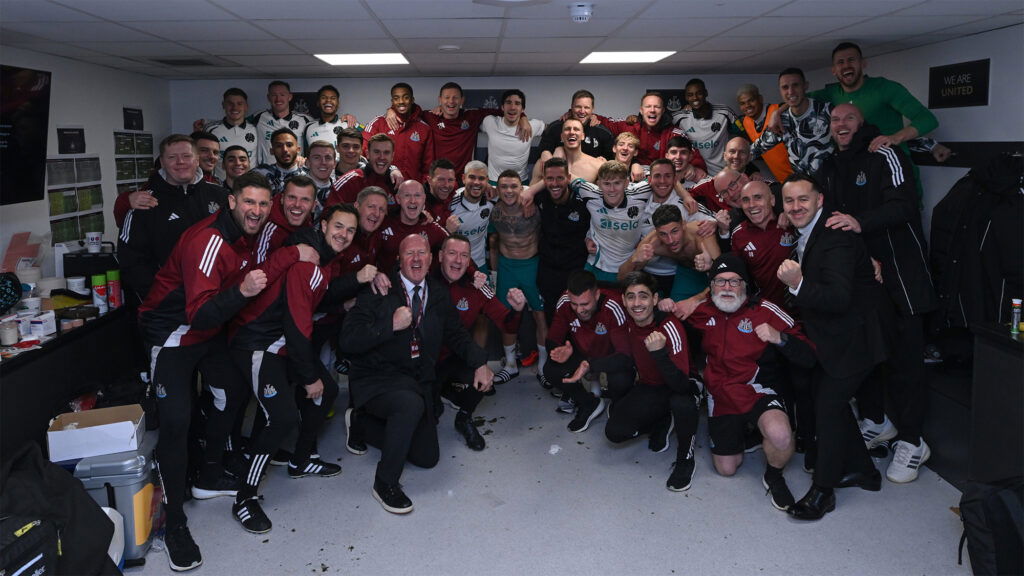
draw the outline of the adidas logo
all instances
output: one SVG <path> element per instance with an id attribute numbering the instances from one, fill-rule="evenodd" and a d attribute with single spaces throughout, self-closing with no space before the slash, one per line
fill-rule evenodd
<path id="1" fill-rule="evenodd" d="M 716 324 L 715 320 L 714 318 L 710 318 L 706 324 L 706 326 L 715 326 Z"/>
<path id="2" fill-rule="evenodd" d="M 168 219 L 168 221 L 177 220 L 175 219 L 180 219 L 180 216 L 175 213 L 172 212 L 169 216 Z"/>
<path id="3" fill-rule="evenodd" d="M 745 251 L 752 252 L 756 251 L 756 247 L 752 242 L 748 242 L 748 243 L 744 248 Z"/>
<path id="4" fill-rule="evenodd" d="M 687 133 L 694 133 L 696 132 L 695 128 L 691 126 L 691 127 L 686 130 Z"/>

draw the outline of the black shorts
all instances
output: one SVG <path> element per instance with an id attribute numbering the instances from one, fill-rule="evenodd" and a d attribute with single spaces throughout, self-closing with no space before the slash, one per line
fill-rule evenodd
<path id="1" fill-rule="evenodd" d="M 774 393 L 761 396 L 748 413 L 724 415 L 708 418 L 708 428 L 711 441 L 711 450 L 712 454 L 725 456 L 744 453 L 745 439 L 747 434 L 757 429 L 757 423 L 762 414 L 769 410 L 779 410 L 785 412 L 785 405 L 783 399 Z"/>

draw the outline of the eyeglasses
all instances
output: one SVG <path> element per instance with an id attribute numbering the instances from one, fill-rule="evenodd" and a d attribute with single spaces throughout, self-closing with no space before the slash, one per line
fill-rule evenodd
<path id="1" fill-rule="evenodd" d="M 739 278 L 729 279 L 724 279 L 714 278 L 711 282 L 714 286 L 719 287 L 723 287 L 727 285 L 731 287 L 738 287 L 745 281 Z"/>

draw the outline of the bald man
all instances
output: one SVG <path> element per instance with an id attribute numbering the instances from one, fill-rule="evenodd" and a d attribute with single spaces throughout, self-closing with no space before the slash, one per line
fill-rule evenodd
<path id="1" fill-rule="evenodd" d="M 937 302 L 927 264 L 926 248 L 912 168 L 907 158 L 899 148 L 883 146 L 871 151 L 872 142 L 881 134 L 877 127 L 866 123 L 860 110 L 852 104 L 840 104 L 832 110 L 830 120 L 832 136 L 839 151 L 823 164 L 818 176 L 825 189 L 826 227 L 850 231 L 862 236 L 889 299 L 888 306 L 892 322 L 887 379 L 899 430 L 884 416 L 881 390 L 858 396 L 862 417 L 861 432 L 869 449 L 895 437 L 894 457 L 885 475 L 891 482 L 904 483 L 917 479 L 919 466 L 930 457 L 930 449 L 921 437 L 925 403 L 924 373 L 922 360 L 924 348 L 924 316 L 936 307 Z"/>
<path id="2" fill-rule="evenodd" d="M 486 366 L 487 354 L 472 339 L 460 322 L 456 309 L 451 303 L 447 286 L 435 277 L 428 275 L 432 260 L 430 245 L 422 235 L 412 234 L 403 238 L 399 246 L 399 270 L 390 275 L 390 289 L 382 295 L 367 288 L 361 292 L 354 307 L 345 317 L 338 348 L 351 359 L 349 379 L 354 409 L 346 414 L 347 434 L 361 434 L 367 443 L 382 450 L 372 490 L 373 497 L 389 512 L 399 514 L 411 513 L 413 506 L 399 484 L 406 460 L 422 468 L 433 468 L 440 459 L 433 394 L 436 365 L 443 345 L 464 360 L 473 373 L 473 381 L 464 383 L 484 392 L 492 386 L 493 372 Z"/>

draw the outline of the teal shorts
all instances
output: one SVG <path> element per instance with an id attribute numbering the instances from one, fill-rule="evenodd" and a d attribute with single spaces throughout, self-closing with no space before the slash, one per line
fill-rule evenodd
<path id="1" fill-rule="evenodd" d="M 707 274 L 678 264 L 670 298 L 674 301 L 678 302 L 699 293 L 708 287 L 708 279 Z"/>
<path id="2" fill-rule="evenodd" d="M 530 308 L 534 311 L 544 311 L 544 303 L 537 286 L 537 276 L 539 257 L 535 256 L 527 259 L 513 259 L 498 255 L 497 296 L 504 305 L 511 308 L 506 298 L 508 291 L 512 288 L 519 288 L 524 294 Z"/>
<path id="3" fill-rule="evenodd" d="M 617 273 L 603 271 L 593 266 L 593 265 L 589 263 L 585 265 L 584 269 L 593 273 L 595 276 L 598 283 L 604 286 L 611 286 L 618 287 L 619 283 Z"/>

